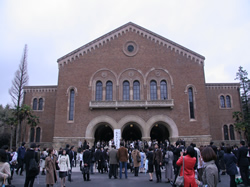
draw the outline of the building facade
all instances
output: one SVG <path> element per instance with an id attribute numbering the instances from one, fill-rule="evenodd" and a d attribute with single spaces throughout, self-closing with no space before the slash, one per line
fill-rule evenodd
<path id="1" fill-rule="evenodd" d="M 207 144 L 211 141 L 227 141 L 233 143 L 239 139 L 238 135 L 234 129 L 232 115 L 233 111 L 240 111 L 240 105 L 239 84 L 233 83 L 209 84 L 205 82 L 204 67 L 205 57 L 142 27 L 130 22 L 110 32 L 58 59 L 59 73 L 57 86 L 29 86 L 25 87 L 24 103 L 30 105 L 36 115 L 40 117 L 40 124 L 35 128 L 28 129 L 27 142 L 36 141 L 45 146 L 64 147 L 66 143 L 77 145 L 78 141 L 85 139 L 91 143 L 101 140 L 108 141 L 113 138 L 115 128 L 121 132 L 121 138 L 127 140 L 139 139 L 144 140 L 156 139 L 161 142 L 167 139 L 172 143 L 179 139 L 185 139 L 188 143 L 193 142 L 199 145 Z"/>

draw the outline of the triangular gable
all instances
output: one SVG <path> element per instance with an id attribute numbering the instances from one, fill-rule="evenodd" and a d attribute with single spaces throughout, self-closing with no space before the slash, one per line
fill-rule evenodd
<path id="1" fill-rule="evenodd" d="M 77 49 L 60 58 L 57 60 L 59 67 L 64 65 L 68 63 L 69 62 L 73 61 L 83 55 L 102 46 L 116 38 L 126 33 L 127 32 L 134 32 L 152 41 L 168 48 L 176 52 L 177 53 L 193 60 L 196 62 L 203 64 L 205 57 L 180 45 L 155 33 L 148 30 L 142 27 L 131 22 L 128 23 L 108 33 Z"/>

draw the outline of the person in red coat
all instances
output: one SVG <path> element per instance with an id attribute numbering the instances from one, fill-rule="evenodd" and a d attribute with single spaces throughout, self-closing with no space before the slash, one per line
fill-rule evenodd
<path id="1" fill-rule="evenodd" d="M 196 161 L 195 155 L 195 151 L 193 147 L 191 146 L 190 145 L 187 149 L 186 154 L 184 157 L 184 187 L 198 187 L 198 186 L 195 179 L 195 172 L 194 168 Z M 180 176 L 183 176 L 183 154 L 185 153 L 181 152 L 181 156 L 176 163 L 179 166 L 181 166 L 180 172 Z"/>

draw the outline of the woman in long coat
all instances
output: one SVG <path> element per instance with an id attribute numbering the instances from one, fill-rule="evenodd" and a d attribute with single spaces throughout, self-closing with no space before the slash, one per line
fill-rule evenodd
<path id="1" fill-rule="evenodd" d="M 59 155 L 58 164 L 60 169 L 59 170 L 59 176 L 61 179 L 61 187 L 65 187 L 65 179 L 67 175 L 67 173 L 70 169 L 71 170 L 70 164 L 69 157 L 70 156 L 66 155 L 66 150 L 63 150 L 62 155 Z"/>
<path id="2" fill-rule="evenodd" d="M 134 168 L 134 176 L 138 176 L 139 168 L 139 167 L 141 164 L 142 163 L 137 161 L 137 155 L 140 159 L 141 157 L 139 150 L 138 151 L 137 146 L 134 147 L 136 148 L 132 151 L 131 155 L 133 160 Z"/>
<path id="3" fill-rule="evenodd" d="M 169 145 L 168 147 L 165 155 L 165 158 L 168 158 L 168 163 L 165 163 L 165 178 L 168 180 L 165 182 L 170 182 L 174 180 L 174 176 L 173 165 L 174 155 L 172 151 L 172 149 Z"/>
<path id="4" fill-rule="evenodd" d="M 183 158 L 184 158 L 184 187 L 198 187 L 198 185 L 196 183 L 195 176 L 195 172 L 194 168 L 196 161 L 195 155 L 195 151 L 193 147 L 189 146 L 187 149 L 186 156 L 184 157 L 183 156 L 183 152 L 179 153 L 181 154 L 181 156 L 176 163 L 176 165 L 181 166 L 180 171 L 180 176 L 183 176 Z"/>
<path id="5" fill-rule="evenodd" d="M 48 155 L 45 160 L 46 177 L 46 181 L 47 187 L 52 186 L 56 183 L 57 179 L 56 168 L 57 157 L 54 154 L 54 153 L 53 149 L 49 149 L 48 151 Z"/>

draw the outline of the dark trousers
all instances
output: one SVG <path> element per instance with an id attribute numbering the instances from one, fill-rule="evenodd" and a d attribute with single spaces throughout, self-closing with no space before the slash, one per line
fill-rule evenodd
<path id="1" fill-rule="evenodd" d="M 103 162 L 102 161 L 98 161 L 98 172 L 101 173 L 99 172 L 103 173 Z"/>
<path id="2" fill-rule="evenodd" d="M 156 177 L 158 182 L 159 181 L 161 180 L 161 173 L 160 166 L 156 161 L 154 165 L 155 165 Z"/>
<path id="3" fill-rule="evenodd" d="M 235 180 L 235 175 L 230 175 L 230 187 L 237 187 Z"/>
<path id="4" fill-rule="evenodd" d="M 26 176 L 25 181 L 24 187 L 33 187 L 34 182 L 35 178 L 36 177 L 27 177 Z"/>
<path id="5" fill-rule="evenodd" d="M 240 166 L 240 171 L 241 177 L 245 186 L 248 186 L 249 184 L 249 175 L 248 166 Z"/>
<path id="6" fill-rule="evenodd" d="M 23 171 L 24 159 L 18 159 L 18 163 L 17 170 L 16 171 L 18 175 L 19 168 L 20 169 L 21 169 L 20 173 L 21 175 Z"/>
<path id="7" fill-rule="evenodd" d="M 110 164 L 109 168 L 110 168 L 109 173 L 109 177 L 110 179 L 113 175 L 115 179 L 116 177 L 117 179 L 117 164 Z"/>
<path id="8" fill-rule="evenodd" d="M 89 167 L 88 166 L 84 166 L 83 171 L 83 175 L 84 181 L 88 181 L 90 177 L 88 176 L 90 176 L 89 173 Z"/>
<path id="9" fill-rule="evenodd" d="M 134 167 L 134 176 L 138 176 L 139 168 L 140 167 Z"/>

